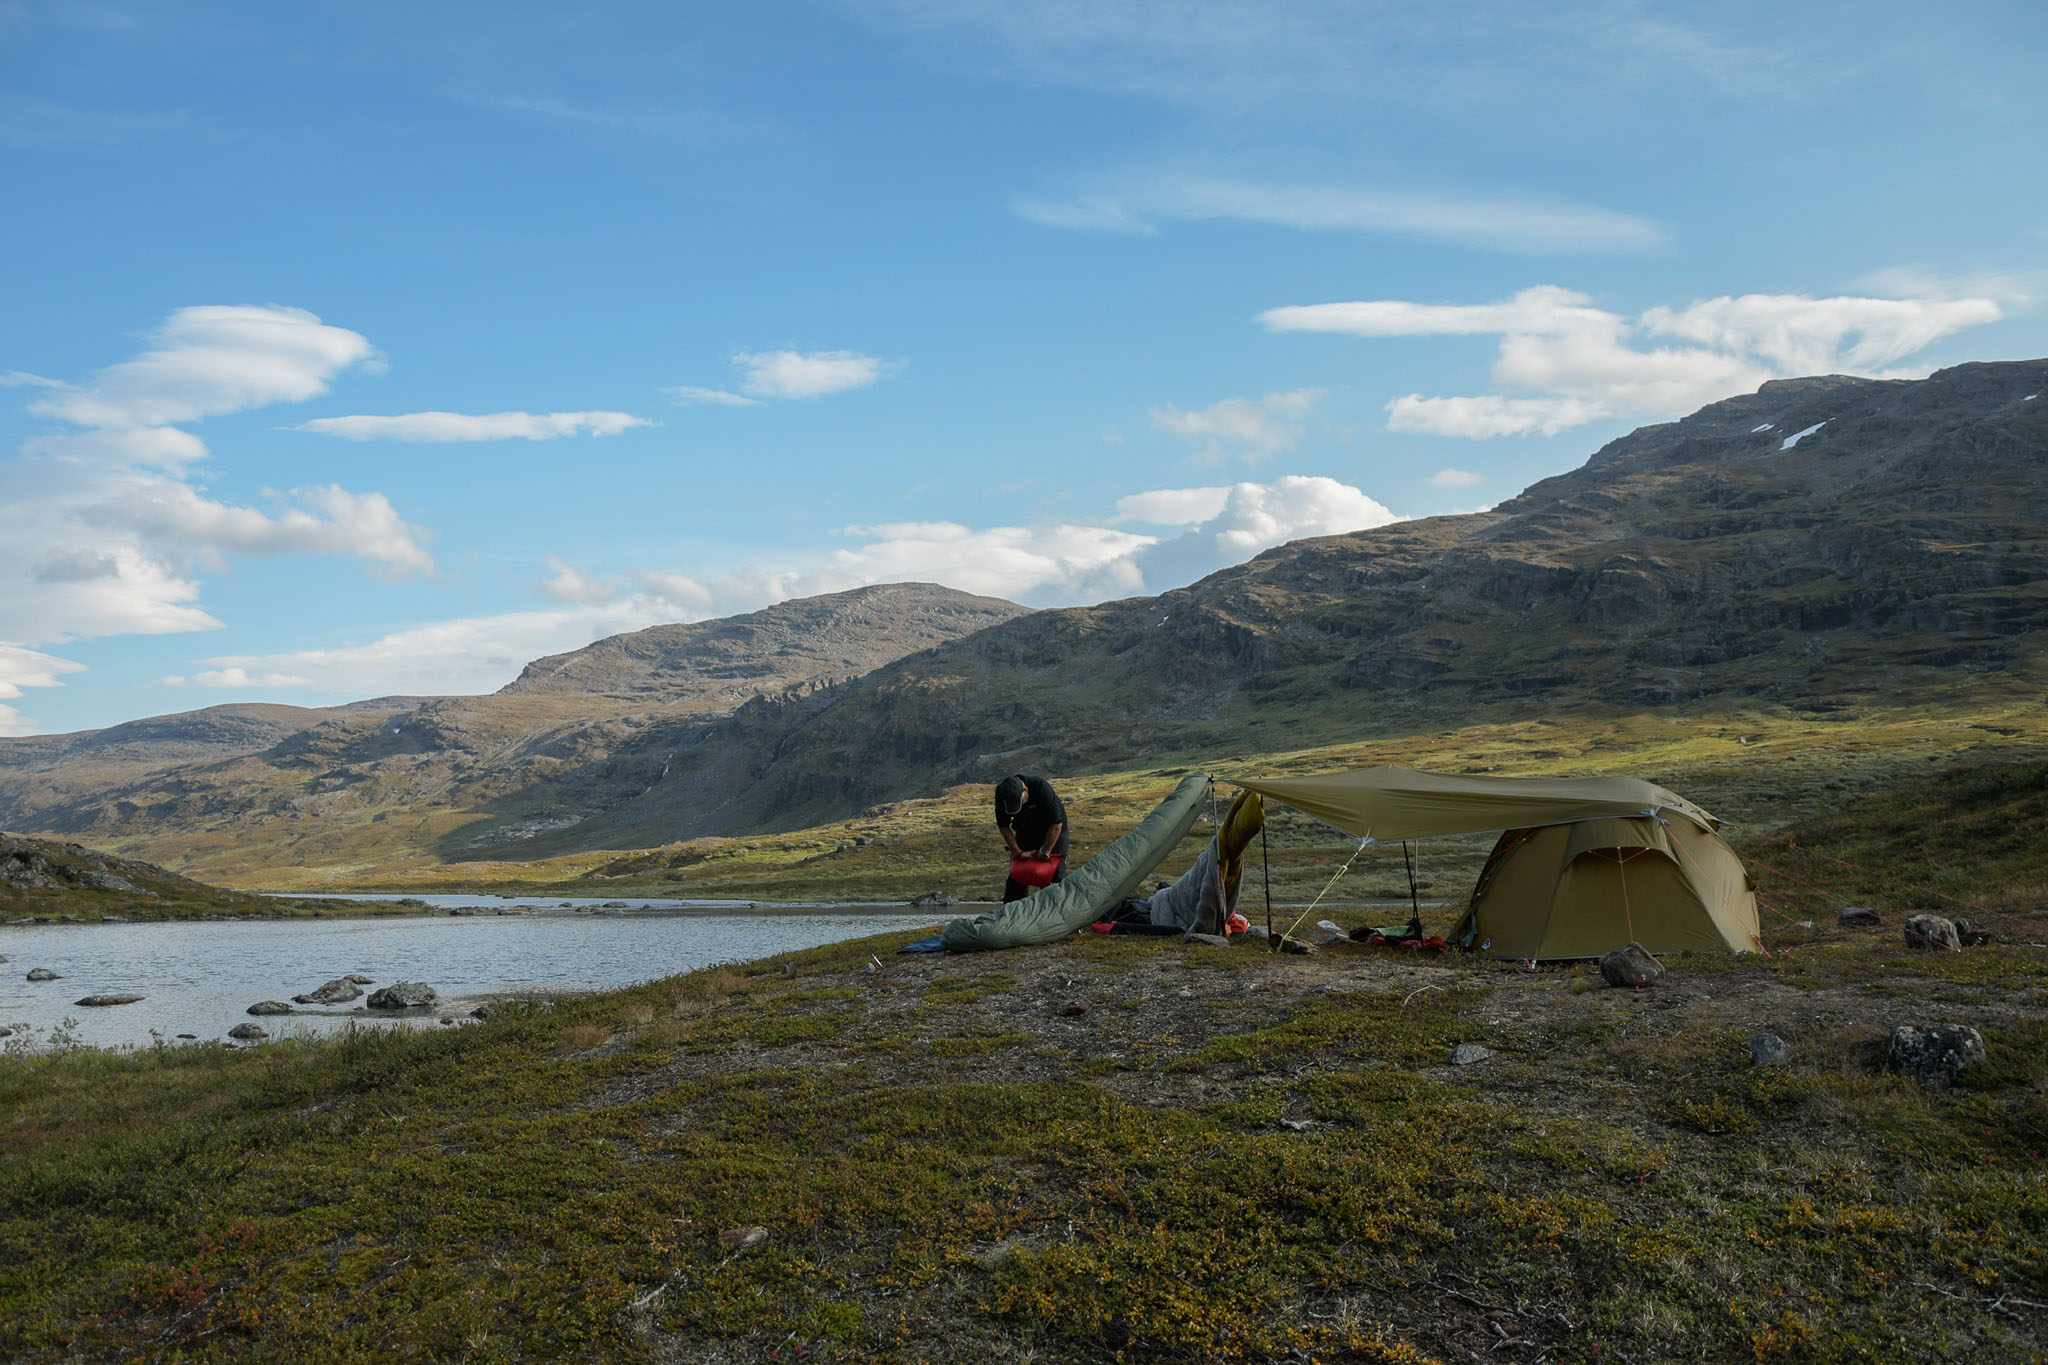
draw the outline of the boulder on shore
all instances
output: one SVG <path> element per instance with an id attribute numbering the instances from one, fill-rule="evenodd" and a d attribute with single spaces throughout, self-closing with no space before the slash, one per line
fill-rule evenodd
<path id="1" fill-rule="evenodd" d="M 1638 989 L 1654 984 L 1666 971 L 1650 953 L 1638 943 L 1631 942 L 1608 953 L 1599 960 L 1602 977 L 1612 986 Z"/>
<path id="2" fill-rule="evenodd" d="M 278 1001 L 271 1000 L 259 1002 L 248 1007 L 246 1013 L 253 1016 L 289 1015 L 293 1012 L 291 1005 Z"/>
<path id="3" fill-rule="evenodd" d="M 269 1036 L 265 1030 L 253 1024 L 245 1023 L 236 1026 L 228 1030 L 228 1037 L 243 1041 L 253 1041 L 265 1039 Z"/>
<path id="4" fill-rule="evenodd" d="M 1944 917 L 1931 914 L 1916 914 L 1907 919 L 1904 926 L 1905 940 L 1910 949 L 1937 950 L 1961 951 L 1961 939 L 1954 922 Z"/>
<path id="5" fill-rule="evenodd" d="M 362 987 L 349 977 L 341 977 L 329 981 L 313 991 L 293 997 L 294 1002 L 300 1004 L 339 1004 L 359 998 L 363 994 Z"/>
<path id="6" fill-rule="evenodd" d="M 106 993 L 89 995 L 75 1002 L 77 1006 L 92 1007 L 102 1007 L 136 1003 L 144 999 L 142 995 L 131 993 Z"/>
<path id="7" fill-rule="evenodd" d="M 909 905 L 914 908 L 948 908 L 958 904 L 957 898 L 944 891 L 935 889 L 921 894 L 910 900 Z"/>
<path id="8" fill-rule="evenodd" d="M 435 990 L 430 986 L 420 982 L 400 981 L 372 993 L 365 1004 L 371 1009 L 398 1009 L 413 1008 L 433 1004 L 438 999 Z"/>
<path id="9" fill-rule="evenodd" d="M 1961 1025 L 1936 1025 L 1928 1027 L 1907 1026 L 1896 1029 L 1888 1040 L 1884 1061 L 1885 1070 L 1891 1074 L 1912 1075 L 1924 1086 L 1934 1089 L 1948 1089 L 1962 1071 L 1984 1059 L 1985 1049 L 1981 1035 L 1976 1029 Z"/>

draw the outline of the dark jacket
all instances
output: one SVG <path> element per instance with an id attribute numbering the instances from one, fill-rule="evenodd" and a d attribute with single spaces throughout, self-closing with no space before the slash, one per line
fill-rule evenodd
<path id="1" fill-rule="evenodd" d="M 1063 828 L 1052 851 L 1055 858 L 1064 859 L 1068 851 L 1070 830 L 1062 801 L 1052 787 L 1043 777 L 1021 775 L 1024 781 L 1028 799 L 1024 807 L 1013 817 L 1004 813 L 998 796 L 995 817 L 998 828 L 1012 828 L 1020 848 L 1032 853 L 1040 847 L 1049 828 L 1056 823 Z"/>

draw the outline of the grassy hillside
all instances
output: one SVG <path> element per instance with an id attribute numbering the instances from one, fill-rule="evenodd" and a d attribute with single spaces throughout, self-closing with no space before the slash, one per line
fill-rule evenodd
<path id="1" fill-rule="evenodd" d="M 1667 980 L 1643 992 L 1607 990 L 1586 967 L 1540 970 L 1349 948 L 1310 958 L 1084 935 L 1047 948 L 958 958 L 895 956 L 899 935 L 663 980 L 624 992 L 507 1007 L 463 1031 L 359 1033 L 325 1044 L 0 1057 L 0 1357 L 27 1362 L 165 1359 L 1135 1361 L 2028 1360 L 2048 1347 L 2048 916 L 2013 904 L 1997 918 L 2000 943 L 1958 954 L 1908 953 L 1896 929 L 1773 928 L 1769 955 L 1675 957 Z M 1841 815 L 1844 842 L 1887 818 L 1940 835 L 1892 842 L 1871 901 L 1893 912 L 1954 866 L 2000 866 L 2017 886 L 2041 867 L 2007 832 L 2036 813 L 2042 761 L 1901 785 Z M 1989 1055 L 1950 1093 L 1880 1074 L 1876 1058 L 1891 1027 L 1941 1020 L 1979 1028 Z M 1763 1029 L 1791 1044 L 1790 1066 L 1751 1066 L 1745 1040 Z M 1838 829 L 1819 816 L 1787 834 L 1803 843 Z M 1495 1051 L 1473 1066 L 1449 1063 L 1464 1042 Z"/>

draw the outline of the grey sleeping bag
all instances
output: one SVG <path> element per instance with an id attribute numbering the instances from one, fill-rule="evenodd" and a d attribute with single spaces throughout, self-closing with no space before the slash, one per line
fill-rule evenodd
<path id="1" fill-rule="evenodd" d="M 1016 947 L 1055 941 L 1101 918 L 1134 892 L 1184 838 L 1199 817 L 1210 780 L 1203 773 L 1185 777 L 1170 796 L 1136 826 L 1063 881 L 979 916 L 952 920 L 941 935 L 944 949 L 957 952 Z"/>

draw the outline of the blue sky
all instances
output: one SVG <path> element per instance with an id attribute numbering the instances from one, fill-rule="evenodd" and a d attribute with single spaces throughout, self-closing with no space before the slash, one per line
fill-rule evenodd
<path id="1" fill-rule="evenodd" d="M 744 6 L 0 3 L 0 507 L 0 733 L 67 731 L 233 700 L 323 704 L 379 694 L 489 691 L 530 658 L 659 621 L 699 619 L 868 582 L 921 579 L 1047 606 L 1162 591 L 1289 539 L 1486 506 L 1581 461 L 1608 438 L 1787 374 L 1915 375 L 1959 361 L 2048 355 L 2047 10 L 2037 4 L 1435 4 L 886 0 L 769 0 Z"/>

